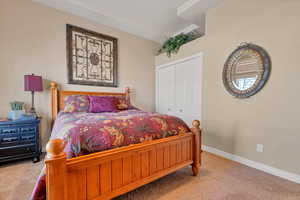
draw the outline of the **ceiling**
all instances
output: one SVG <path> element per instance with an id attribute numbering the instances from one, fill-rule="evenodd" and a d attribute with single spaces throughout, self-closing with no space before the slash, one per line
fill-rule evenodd
<path id="1" fill-rule="evenodd" d="M 133 34 L 155 41 L 160 42 L 164 41 L 167 37 L 179 32 L 193 24 L 197 24 L 194 19 L 196 14 L 193 14 L 193 18 L 189 19 L 187 14 L 189 9 L 198 3 L 199 15 L 199 19 L 203 17 L 203 10 L 205 11 L 208 7 L 210 0 L 130 0 L 32 0 L 37 2 L 84 17 L 102 24 L 108 25 Z M 199 20 L 200 24 L 198 25 L 202 26 L 203 20 Z M 203 5 L 203 9 L 200 8 L 202 3 Z M 196 13 L 195 9 L 192 13 Z"/>

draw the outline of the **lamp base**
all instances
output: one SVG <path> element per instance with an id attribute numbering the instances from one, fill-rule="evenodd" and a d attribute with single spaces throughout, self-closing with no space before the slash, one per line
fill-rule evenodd
<path id="1" fill-rule="evenodd" d="M 28 115 L 35 116 L 33 117 L 38 117 L 37 112 L 36 114 L 35 108 L 31 108 L 28 112 Z"/>
<path id="2" fill-rule="evenodd" d="M 31 115 L 36 115 L 36 113 L 34 105 L 34 91 L 31 92 L 32 96 L 32 103 L 31 108 L 29 112 Z"/>
<path id="3" fill-rule="evenodd" d="M 36 111 L 34 107 L 32 107 L 29 111 L 30 114 L 32 115 L 36 115 Z"/>

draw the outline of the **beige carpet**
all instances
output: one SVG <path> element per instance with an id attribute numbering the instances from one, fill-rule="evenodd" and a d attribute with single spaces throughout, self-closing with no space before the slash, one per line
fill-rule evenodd
<path id="1" fill-rule="evenodd" d="M 300 200 L 300 185 L 279 178 L 265 173 L 239 164 L 204 152 L 203 159 L 203 164 L 201 173 L 199 177 L 195 177 L 191 176 L 191 169 L 187 168 L 160 179 L 154 182 L 122 196 L 115 200 L 191 200 Z M 35 180 L 39 173 L 42 163 L 34 164 L 29 160 L 12 163 L 0 166 L 0 200 L 24 200 L 28 199 L 33 187 Z"/>

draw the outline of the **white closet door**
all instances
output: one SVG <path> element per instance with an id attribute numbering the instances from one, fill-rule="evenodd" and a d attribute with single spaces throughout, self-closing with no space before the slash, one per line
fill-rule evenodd
<path id="1" fill-rule="evenodd" d="M 187 123 L 191 125 L 193 120 L 197 119 L 200 120 L 201 118 L 201 101 L 202 79 L 202 57 L 197 57 L 192 59 L 176 64 L 175 69 L 176 67 L 175 73 L 176 103 L 176 115 L 181 118 Z"/>
<path id="2" fill-rule="evenodd" d="M 187 114 L 185 109 L 185 105 L 186 97 L 185 97 L 188 87 L 188 81 L 186 77 L 187 77 L 189 69 L 183 64 L 185 63 L 177 63 L 175 66 L 175 89 L 176 87 L 175 99 L 176 111 L 175 109 L 176 116 L 180 117 L 181 119 L 185 120 L 185 115 Z"/>
<path id="3" fill-rule="evenodd" d="M 172 66 L 169 67 L 161 68 L 157 71 L 157 80 L 158 100 L 157 104 L 158 104 L 157 108 L 158 112 L 163 114 L 174 115 L 175 105 L 175 68 Z"/>

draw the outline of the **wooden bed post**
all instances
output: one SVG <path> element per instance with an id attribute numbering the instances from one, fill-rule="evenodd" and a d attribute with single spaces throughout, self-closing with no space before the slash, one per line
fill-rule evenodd
<path id="1" fill-rule="evenodd" d="M 56 82 L 52 82 L 50 83 L 51 89 L 51 101 L 52 107 L 51 105 L 52 109 L 52 126 L 57 116 L 58 112 L 58 87 Z"/>
<path id="2" fill-rule="evenodd" d="M 63 152 L 64 148 L 64 141 L 60 139 L 55 139 L 49 141 L 46 147 L 47 155 L 45 163 L 46 165 L 46 182 L 47 200 L 67 200 L 67 196 L 66 177 L 66 154 Z"/>
<path id="3" fill-rule="evenodd" d="M 131 88 L 127 87 L 125 89 L 125 97 L 126 101 L 130 104 L 131 103 L 130 100 L 130 89 Z"/>
<path id="4" fill-rule="evenodd" d="M 200 147 L 201 141 L 201 136 L 200 121 L 198 120 L 194 120 L 192 124 L 194 126 L 191 129 L 191 130 L 194 135 L 194 145 L 193 149 L 194 149 L 192 169 L 194 177 L 195 176 L 197 176 L 199 174 L 201 161 L 201 145 Z"/>

